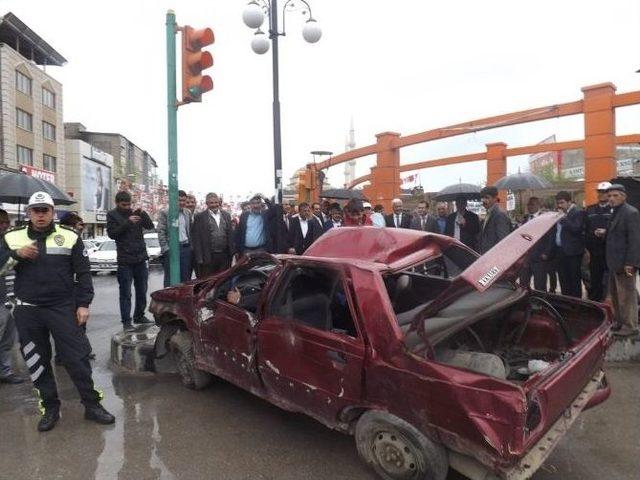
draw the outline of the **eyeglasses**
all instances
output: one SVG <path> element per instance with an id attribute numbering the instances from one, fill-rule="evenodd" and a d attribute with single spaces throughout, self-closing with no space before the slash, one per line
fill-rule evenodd
<path id="1" fill-rule="evenodd" d="M 31 209 L 33 212 L 42 214 L 47 213 L 50 211 L 49 207 L 32 207 Z"/>

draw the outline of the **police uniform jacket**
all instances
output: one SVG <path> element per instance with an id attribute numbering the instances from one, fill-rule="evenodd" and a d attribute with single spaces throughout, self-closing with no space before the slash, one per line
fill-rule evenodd
<path id="1" fill-rule="evenodd" d="M 79 236 L 73 229 L 52 223 L 46 231 L 40 232 L 33 229 L 30 224 L 14 228 L 6 232 L 0 246 L 0 250 L 10 252 L 10 257 L 0 266 L 1 270 L 10 263 L 14 264 L 15 278 L 14 291 L 16 298 L 27 303 L 40 306 L 50 306 L 64 304 L 75 301 L 75 307 L 89 307 L 94 294 L 90 270 L 90 265 L 83 242 Z M 40 254 L 33 260 L 23 259 L 17 256 L 17 250 L 35 242 Z"/>
<path id="2" fill-rule="evenodd" d="M 608 205 L 602 206 L 598 204 L 588 206 L 585 210 L 585 231 L 586 247 L 591 253 L 596 252 L 603 255 L 605 248 L 605 239 L 595 236 L 595 230 L 599 228 L 608 229 L 609 224 L 612 214 L 612 208 Z"/>

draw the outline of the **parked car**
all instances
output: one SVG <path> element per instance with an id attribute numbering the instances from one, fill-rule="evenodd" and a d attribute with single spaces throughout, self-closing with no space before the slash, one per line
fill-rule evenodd
<path id="1" fill-rule="evenodd" d="M 450 467 L 474 479 L 529 479 L 542 464 L 581 412 L 606 400 L 611 392 L 601 367 L 610 341 L 611 311 L 606 305 L 522 288 L 517 282 L 518 268 L 529 249 L 561 218 L 561 214 L 548 212 L 523 225 L 482 257 L 453 238 L 405 229 L 343 228 L 329 230 L 301 256 L 257 254 L 242 258 L 234 267 L 218 275 L 153 292 L 150 309 L 161 329 L 154 346 L 159 357 L 173 351 L 184 385 L 196 389 L 205 387 L 217 375 L 286 410 L 307 414 L 329 427 L 354 435 L 360 457 L 384 479 L 444 480 Z"/>
<path id="2" fill-rule="evenodd" d="M 117 272 L 117 259 L 116 242 L 113 240 L 109 239 L 102 242 L 98 248 L 89 254 L 89 258 L 91 267 L 91 272 Z"/>
<path id="3" fill-rule="evenodd" d="M 147 233 L 143 235 L 146 246 L 147 252 L 149 258 L 149 262 L 153 264 L 160 263 L 161 257 L 161 250 L 159 242 L 157 233 Z"/>
<path id="4" fill-rule="evenodd" d="M 97 245 L 96 244 L 93 240 L 87 239 L 83 239 L 83 242 L 86 250 L 88 254 L 89 254 L 96 250 L 97 249 Z"/>

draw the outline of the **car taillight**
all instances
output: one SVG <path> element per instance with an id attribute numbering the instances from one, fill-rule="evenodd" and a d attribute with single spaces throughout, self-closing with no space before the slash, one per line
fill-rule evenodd
<path id="1" fill-rule="evenodd" d="M 540 406 L 537 400 L 534 399 L 530 401 L 528 406 L 527 415 L 525 425 L 525 432 L 528 436 L 540 423 L 542 418 L 542 414 L 540 408 Z"/>

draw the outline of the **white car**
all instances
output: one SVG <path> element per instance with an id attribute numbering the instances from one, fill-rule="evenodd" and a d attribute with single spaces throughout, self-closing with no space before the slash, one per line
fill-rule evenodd
<path id="1" fill-rule="evenodd" d="M 117 257 L 116 242 L 110 239 L 101 243 L 97 250 L 95 250 L 89 254 L 89 258 L 91 267 L 91 272 L 117 272 Z"/>
<path id="2" fill-rule="evenodd" d="M 144 233 L 144 239 L 146 246 L 147 252 L 149 259 L 149 263 L 160 263 L 161 249 L 159 242 L 157 233 Z"/>

